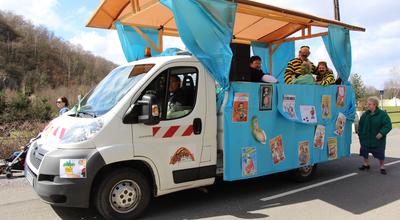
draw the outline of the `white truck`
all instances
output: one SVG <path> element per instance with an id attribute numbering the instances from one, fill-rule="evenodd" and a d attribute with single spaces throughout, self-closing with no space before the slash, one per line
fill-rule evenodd
<path id="1" fill-rule="evenodd" d="M 153 197 L 191 188 L 212 185 L 218 175 L 222 175 L 224 180 L 231 181 L 266 175 L 273 173 L 293 170 L 297 180 L 305 180 L 311 177 L 317 163 L 350 155 L 351 121 L 339 120 L 340 134 L 334 135 L 335 118 L 339 112 L 332 107 L 336 102 L 336 91 L 340 91 L 341 106 L 348 105 L 352 90 L 349 86 L 323 88 L 317 86 L 273 85 L 245 82 L 233 82 L 227 91 L 221 107 L 217 109 L 216 84 L 211 75 L 198 59 L 193 56 L 185 54 L 181 55 L 148 58 L 128 63 L 113 70 L 70 111 L 50 122 L 37 140 L 32 143 L 27 154 L 25 176 L 39 196 L 46 202 L 56 206 L 77 207 L 88 207 L 93 202 L 98 211 L 107 219 L 132 219 L 138 217 L 145 209 Z M 249 44 L 251 40 L 258 41 L 280 38 L 285 39 L 297 30 L 302 30 L 303 37 L 289 39 L 296 40 L 326 35 L 311 33 L 311 25 L 323 27 L 333 24 L 358 30 L 362 29 L 338 22 L 248 1 L 239 0 L 233 41 Z M 167 9 L 157 1 L 116 1 L 104 0 L 93 20 L 92 26 L 108 28 L 117 20 L 131 19 L 129 13 L 133 13 L 132 21 L 150 23 L 142 26 L 147 27 L 157 21 L 166 24 L 159 29 L 167 34 L 176 35 L 177 31 Z M 311 110 L 310 117 L 321 116 L 321 98 L 325 100 L 324 115 L 330 118 L 322 122 L 331 126 L 318 133 L 319 147 L 311 147 L 316 127 L 312 124 L 294 123 L 282 109 L 282 98 L 292 98 L 283 101 L 299 115 L 302 102 Z M 267 23 L 269 27 L 257 30 L 252 29 L 256 22 Z M 249 54 L 233 58 L 244 60 L 246 66 Z M 302 100 L 302 93 L 310 96 Z M 269 31 L 267 36 L 261 31 Z M 294 99 L 296 92 L 299 99 Z M 288 22 L 281 21 L 287 18 Z M 318 104 L 311 102 L 317 100 Z"/>
<path id="2" fill-rule="evenodd" d="M 93 199 L 101 214 L 107 218 L 120 215 L 130 218 L 143 211 L 148 204 L 152 196 L 157 196 L 181 190 L 213 184 L 217 173 L 217 122 L 215 82 L 199 62 L 191 56 L 184 55 L 169 57 L 156 57 L 133 62 L 119 67 L 112 71 L 100 84 L 82 99 L 79 111 L 75 109 L 53 120 L 43 131 L 40 138 L 31 145 L 27 158 L 26 177 L 43 200 L 56 205 L 79 207 L 88 207 L 90 199 Z M 173 112 L 167 112 L 168 93 L 166 89 L 171 76 L 179 76 L 183 82 L 181 90 L 194 97 L 192 103 Z"/>

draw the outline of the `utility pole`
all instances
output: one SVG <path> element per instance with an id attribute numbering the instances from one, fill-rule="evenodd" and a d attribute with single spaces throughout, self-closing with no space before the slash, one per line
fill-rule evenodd
<path id="1" fill-rule="evenodd" d="M 335 20 L 341 21 L 340 20 L 340 15 L 339 4 L 339 0 L 334 0 L 334 10 Z"/>

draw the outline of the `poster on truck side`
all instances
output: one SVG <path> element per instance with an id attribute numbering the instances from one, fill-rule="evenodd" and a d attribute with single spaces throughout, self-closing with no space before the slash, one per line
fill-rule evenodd
<path id="1" fill-rule="evenodd" d="M 270 147 L 272 155 L 273 164 L 278 164 L 282 161 L 285 160 L 285 156 L 283 143 L 282 140 L 282 136 L 278 136 L 276 137 L 271 139 L 270 142 Z"/>
<path id="2" fill-rule="evenodd" d="M 328 156 L 329 160 L 337 159 L 337 138 L 335 137 L 329 137 L 328 140 Z"/>
<path id="3" fill-rule="evenodd" d="M 325 119 L 330 119 L 332 117 L 331 114 L 331 96 L 329 95 L 323 95 L 322 97 L 321 104 L 322 118 Z"/>
<path id="4" fill-rule="evenodd" d="M 244 147 L 246 148 L 242 148 L 241 153 L 242 172 L 242 176 L 252 176 L 256 174 L 257 173 L 256 148 L 254 147 Z"/>
<path id="5" fill-rule="evenodd" d="M 315 106 L 311 105 L 301 105 L 300 107 L 301 117 L 303 122 L 308 123 L 316 123 L 317 121 L 317 117 L 315 109 Z"/>
<path id="6" fill-rule="evenodd" d="M 314 147 L 316 148 L 323 149 L 324 145 L 325 133 L 325 126 L 321 125 L 317 125 L 315 132 L 314 139 Z"/>
<path id="7" fill-rule="evenodd" d="M 247 122 L 248 120 L 248 94 L 244 93 L 235 93 L 234 98 L 232 118 L 232 122 Z"/>
<path id="8" fill-rule="evenodd" d="M 272 105 L 273 89 L 272 85 L 260 85 L 260 95 L 259 105 L 260 103 L 259 110 L 261 111 L 268 110 L 272 110 Z"/>
<path id="9" fill-rule="evenodd" d="M 298 143 L 298 149 L 299 165 L 301 166 L 308 165 L 310 161 L 310 154 L 309 145 L 309 141 L 302 141 Z"/>
<path id="10" fill-rule="evenodd" d="M 342 136 L 344 131 L 346 120 L 346 118 L 344 114 L 340 112 L 339 112 L 336 122 L 335 127 L 335 129 L 334 133 L 339 136 Z"/>
<path id="11" fill-rule="evenodd" d="M 338 86 L 337 89 L 337 94 L 336 107 L 339 108 L 343 108 L 345 103 L 346 87 L 344 86 Z"/>
<path id="12" fill-rule="evenodd" d="M 294 95 L 284 95 L 282 105 L 283 103 L 283 111 L 288 113 L 290 119 L 295 119 L 297 118 L 296 114 L 295 109 L 296 96 Z"/>

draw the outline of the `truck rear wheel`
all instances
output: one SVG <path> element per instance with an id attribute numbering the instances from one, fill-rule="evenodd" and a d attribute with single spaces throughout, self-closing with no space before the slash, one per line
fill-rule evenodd
<path id="1" fill-rule="evenodd" d="M 94 204 L 101 215 L 106 219 L 135 219 L 141 215 L 148 205 L 151 199 L 151 195 L 149 183 L 143 174 L 133 169 L 126 168 L 114 171 L 105 175 L 103 180 L 100 183 L 95 193 Z"/>
<path id="2" fill-rule="evenodd" d="M 292 171 L 291 172 L 291 179 L 297 182 L 305 182 L 311 180 L 316 172 L 317 164 L 313 164 L 315 165 L 310 165 L 301 167 Z"/>

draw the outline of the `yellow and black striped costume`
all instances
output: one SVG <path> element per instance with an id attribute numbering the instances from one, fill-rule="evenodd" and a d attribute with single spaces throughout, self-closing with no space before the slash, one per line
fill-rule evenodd
<path id="1" fill-rule="evenodd" d="M 318 70 L 315 74 L 317 75 L 316 81 L 321 83 L 319 84 L 324 86 L 327 85 L 331 85 L 335 84 L 335 80 L 333 72 L 331 70 L 327 70 L 324 74 L 319 73 Z"/>
<path id="2" fill-rule="evenodd" d="M 285 83 L 288 84 L 293 84 L 293 79 L 298 78 L 301 74 L 302 76 L 301 66 L 303 62 L 300 58 L 297 58 L 290 60 L 285 71 L 284 78 Z M 312 74 L 317 75 L 317 82 L 321 82 L 320 85 L 330 85 L 335 83 L 335 79 L 333 74 L 332 72 L 328 70 L 324 75 L 320 75 L 317 71 L 316 66 L 310 61 L 312 67 L 311 72 Z"/>

